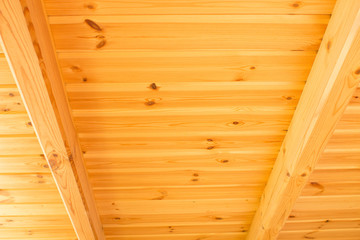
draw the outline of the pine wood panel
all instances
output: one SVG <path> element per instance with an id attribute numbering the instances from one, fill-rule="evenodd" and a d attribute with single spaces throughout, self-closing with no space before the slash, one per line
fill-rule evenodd
<path id="1" fill-rule="evenodd" d="M 319 46 L 329 19 L 329 15 L 200 15 L 196 16 L 156 15 L 143 16 L 135 15 L 131 16 L 68 16 L 50 17 L 49 20 L 53 34 L 56 47 L 58 51 L 97 50 L 142 49 L 177 49 L 252 49 L 293 50 L 297 51 L 308 50 L 317 50 Z"/>
<path id="2" fill-rule="evenodd" d="M 280 82 L 303 81 L 307 77 L 316 54 L 316 51 L 284 51 L 212 50 L 198 50 L 168 51 L 162 50 L 154 51 L 150 50 L 146 51 L 137 51 L 120 51 L 114 52 L 110 51 L 84 52 L 62 52 L 58 54 L 61 68 L 66 83 L 141 83 L 149 85 L 154 81 L 162 91 L 161 84 L 173 82 L 177 83 L 192 82 L 217 82 L 242 81 L 257 81 L 261 82 L 270 81 Z"/>
<path id="3" fill-rule="evenodd" d="M 164 0 L 151 0 L 153 1 L 141 0 L 126 2 L 121 1 L 101 0 L 88 2 L 65 0 L 67 1 L 55 0 L 45 0 L 44 2 L 49 15 L 100 15 L 104 14 L 108 15 L 149 14 L 331 14 L 335 0 L 306 0 L 302 1 L 282 0 L 246 0 L 238 1 L 232 0 L 224 2 L 220 1 L 199 0 L 195 2 L 181 0 L 169 2 Z"/>
<path id="4" fill-rule="evenodd" d="M 335 1 L 229 1 L 225 2 L 157 1 L 118 2 L 104 0 L 88 2 L 44 0 L 58 55 L 60 65 L 87 167 L 93 187 L 107 239 L 171 239 L 178 240 L 218 239 L 224 240 L 245 239 L 260 196 L 289 125 L 330 17 Z M 311 184 L 309 194 L 313 192 Z"/>
<path id="5" fill-rule="evenodd" d="M 353 240 L 358 240 L 360 235 L 360 231 L 359 227 L 354 229 L 345 229 L 323 230 L 317 230 L 309 232 L 305 231 L 285 231 L 280 234 L 278 239 L 280 240 L 295 239 L 313 239 L 326 240 L 330 239 Z"/>

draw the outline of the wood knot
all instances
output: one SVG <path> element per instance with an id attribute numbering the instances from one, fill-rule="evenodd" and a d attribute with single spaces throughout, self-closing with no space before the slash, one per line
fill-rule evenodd
<path id="1" fill-rule="evenodd" d="M 96 8 L 94 4 L 92 3 L 87 3 L 89 4 L 84 4 L 84 7 L 88 9 L 91 9 L 92 10 Z"/>
<path id="2" fill-rule="evenodd" d="M 114 220 L 121 220 L 121 218 L 119 217 L 115 217 Z"/>
<path id="3" fill-rule="evenodd" d="M 234 125 L 238 125 L 240 123 L 238 121 L 234 121 L 233 124 Z"/>
<path id="4" fill-rule="evenodd" d="M 223 218 L 221 217 L 215 217 L 215 220 L 223 220 Z"/>
<path id="5" fill-rule="evenodd" d="M 145 102 L 145 105 L 150 106 L 151 106 L 155 104 L 155 101 L 151 100 L 149 100 Z"/>
<path id="6" fill-rule="evenodd" d="M 193 175 L 194 177 L 198 177 L 200 175 L 198 173 L 194 173 Z"/>
<path id="7" fill-rule="evenodd" d="M 208 142 L 213 142 L 213 139 L 209 139 L 211 138 L 207 139 Z"/>
<path id="8" fill-rule="evenodd" d="M 290 100 L 294 99 L 290 96 L 289 96 L 284 99 L 288 100 Z"/>
<path id="9" fill-rule="evenodd" d="M 293 8 L 297 8 L 300 7 L 301 3 L 302 2 L 299 1 L 295 2 L 291 5 Z"/>
<path id="10" fill-rule="evenodd" d="M 89 19 L 85 19 L 85 23 L 90 27 L 97 31 L 102 31 L 102 29 L 98 24 L 93 21 Z"/>
<path id="11" fill-rule="evenodd" d="M 106 39 L 102 39 L 96 46 L 97 49 L 99 49 L 105 46 L 106 42 Z"/>
<path id="12" fill-rule="evenodd" d="M 329 41 L 327 43 L 327 50 L 329 51 L 332 45 L 332 43 L 333 42 Z"/>
<path id="13" fill-rule="evenodd" d="M 75 66 L 72 66 L 70 67 L 73 72 L 81 72 L 82 70 L 81 71 L 80 67 L 73 65 Z"/>
<path id="14" fill-rule="evenodd" d="M 85 76 L 83 79 L 82 77 L 82 82 L 87 82 L 88 80 Z"/>
<path id="15" fill-rule="evenodd" d="M 11 110 L 9 108 L 5 108 L 4 110 L 3 108 L 3 112 L 9 112 Z"/>
<path id="16" fill-rule="evenodd" d="M 26 125 L 32 127 L 32 123 L 31 122 L 27 122 Z"/>
<path id="17" fill-rule="evenodd" d="M 246 80 L 242 77 L 238 77 L 240 78 L 236 78 L 235 81 L 244 81 Z"/>
<path id="18" fill-rule="evenodd" d="M 306 177 L 307 175 L 308 174 L 305 173 L 301 174 L 301 177 Z"/>
<path id="19" fill-rule="evenodd" d="M 325 222 L 327 223 L 331 221 L 327 219 Z"/>
<path id="20" fill-rule="evenodd" d="M 255 66 L 251 66 L 250 69 L 251 70 L 255 70 L 257 68 Z"/>
<path id="21" fill-rule="evenodd" d="M 158 88 L 156 84 L 155 83 L 151 83 L 149 87 L 150 88 L 154 90 L 157 90 Z"/>
<path id="22" fill-rule="evenodd" d="M 226 159 L 224 159 L 219 161 L 222 163 L 228 163 L 230 161 Z"/>
<path id="23" fill-rule="evenodd" d="M 193 182 L 200 180 L 198 179 L 191 179 L 191 181 L 195 181 Z"/>
<path id="24" fill-rule="evenodd" d="M 215 148 L 215 146 L 208 146 L 207 149 L 210 150 Z"/>
<path id="25" fill-rule="evenodd" d="M 14 97 L 14 94 L 13 93 L 9 93 L 10 98 L 11 97 Z"/>
<path id="26" fill-rule="evenodd" d="M 55 171 L 59 168 L 61 163 L 61 159 L 58 158 L 58 154 L 56 153 L 52 153 L 49 158 L 48 162 L 52 169 Z"/>
<path id="27" fill-rule="evenodd" d="M 295 216 L 294 215 L 290 215 L 289 218 L 295 218 Z"/>
<path id="28" fill-rule="evenodd" d="M 355 69 L 355 73 L 356 75 L 360 75 L 360 69 L 359 67 L 356 71 Z"/>

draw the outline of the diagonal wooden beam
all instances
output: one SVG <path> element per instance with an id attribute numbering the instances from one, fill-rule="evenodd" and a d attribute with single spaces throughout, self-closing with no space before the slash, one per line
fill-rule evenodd
<path id="1" fill-rule="evenodd" d="M 96 207 L 93 194 L 88 179 L 78 138 L 76 133 L 58 65 L 41 0 L 0 0 L 0 29 L 1 43 L 6 55 L 13 74 L 32 122 L 41 146 L 51 169 L 53 176 L 77 235 L 80 240 L 105 240 L 101 222 Z"/>
<path id="2" fill-rule="evenodd" d="M 262 196 L 259 207 L 252 222 L 247 238 L 249 240 L 276 239 L 309 177 L 320 155 L 323 151 L 336 126 L 351 98 L 360 80 L 360 0 L 338 0 L 321 45 L 293 118 Z"/>

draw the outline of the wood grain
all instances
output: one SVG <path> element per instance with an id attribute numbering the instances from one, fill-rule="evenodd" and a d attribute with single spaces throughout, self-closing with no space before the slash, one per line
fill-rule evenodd
<path id="1" fill-rule="evenodd" d="M 250 229 L 247 239 L 276 239 L 292 209 L 293 205 L 304 187 L 316 163 L 325 147 L 353 94 L 356 89 L 360 79 L 359 69 L 360 59 L 360 20 L 360 1 L 338 1 L 326 32 L 318 54 L 301 97 L 288 132 L 286 136 L 262 197 L 261 202 Z"/>
<path id="2" fill-rule="evenodd" d="M 59 111 L 61 115 L 71 117 L 69 111 L 62 111 L 68 107 L 65 96 L 60 100 L 56 101 L 56 109 L 52 104 L 52 97 L 58 100 L 61 95 L 62 83 L 60 77 L 52 78 L 58 73 L 50 36 L 47 27 L 46 19 L 43 14 L 41 2 L 37 1 L 31 1 L 23 2 L 23 8 L 19 2 L 9 1 L 3 1 L 0 6 L 1 10 L 1 35 L 2 45 L 32 121 L 43 151 L 47 159 L 60 192 L 77 234 L 80 239 L 103 239 L 101 223 L 99 221 L 95 205 L 91 205 L 92 196 L 87 182 L 85 169 L 78 166 L 83 164 L 79 147 L 76 147 L 76 135 L 72 131 L 72 121 L 70 126 L 68 121 L 59 122 L 55 112 Z M 58 83 L 50 85 L 45 81 L 48 77 Z M 68 153 L 65 142 L 69 143 L 70 153 Z M 63 138 L 63 132 L 68 133 L 69 138 Z M 54 88 L 55 95 L 48 88 Z M 71 167 L 74 163 L 76 168 Z"/>
<path id="3" fill-rule="evenodd" d="M 105 0 L 86 2 L 66 0 L 67 1 L 55 0 L 45 0 L 44 2 L 49 15 L 58 15 L 62 16 L 67 15 L 105 15 L 152 14 L 238 14 L 331 14 L 335 1 L 333 0 L 305 0 L 301 1 L 281 0 L 246 0 L 238 1 L 232 0 L 224 2 L 220 1 L 199 0 L 195 2 L 191 1 L 174 1 L 170 2 L 162 0 L 154 0 L 150 1 L 144 0 L 140 0 L 128 2 Z"/>

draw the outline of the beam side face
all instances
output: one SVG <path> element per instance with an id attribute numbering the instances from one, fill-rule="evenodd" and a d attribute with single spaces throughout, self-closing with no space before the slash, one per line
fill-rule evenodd
<path id="1" fill-rule="evenodd" d="M 251 226 L 247 239 L 251 240 L 268 239 L 276 239 L 291 211 L 294 204 L 306 183 L 315 165 L 326 145 L 351 98 L 359 82 L 360 76 L 360 1 L 339 1 L 336 5 L 317 56 L 287 134 L 281 148 L 265 189 L 258 209 Z"/>

